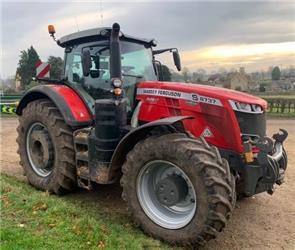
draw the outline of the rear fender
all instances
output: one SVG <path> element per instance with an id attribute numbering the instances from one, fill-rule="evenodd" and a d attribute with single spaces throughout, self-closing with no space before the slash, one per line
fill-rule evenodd
<path id="1" fill-rule="evenodd" d="M 21 116 L 23 110 L 28 104 L 30 102 L 40 99 L 46 98 L 51 100 L 57 107 L 61 113 L 65 121 L 69 126 L 73 127 L 84 126 L 89 125 L 92 121 L 92 117 L 91 112 L 86 105 L 81 97 L 71 88 L 65 85 L 59 85 L 51 84 L 49 85 L 43 85 L 37 86 L 29 90 L 23 97 L 20 101 L 17 107 L 16 112 L 17 115 Z"/>
<path id="2" fill-rule="evenodd" d="M 185 132 L 183 126 L 180 128 L 176 128 L 176 124 L 183 120 L 193 118 L 189 116 L 177 116 L 175 117 L 170 117 L 153 121 L 145 124 L 133 130 L 126 134 L 117 146 L 112 157 L 110 166 L 109 171 L 109 180 L 116 179 L 118 171 L 123 164 L 129 151 L 131 151 L 136 144 L 141 140 L 145 138 L 148 133 L 157 128 L 165 128 L 165 127 L 169 129 L 173 128 L 178 132 Z"/>

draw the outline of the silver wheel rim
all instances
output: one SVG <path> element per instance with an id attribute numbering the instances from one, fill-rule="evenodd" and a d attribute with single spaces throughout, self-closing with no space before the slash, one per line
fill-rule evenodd
<path id="1" fill-rule="evenodd" d="M 49 136 L 47 128 L 42 124 L 38 122 L 31 124 L 26 137 L 26 151 L 28 158 L 30 164 L 34 172 L 38 175 L 42 177 L 46 177 L 50 175 L 52 172 L 53 168 L 53 164 L 49 164 L 49 166 L 44 167 L 39 164 L 36 161 L 34 154 L 36 154 L 35 150 L 40 150 L 40 155 L 43 153 L 42 150 L 44 151 L 44 146 L 41 142 L 37 140 L 32 138 L 34 133 L 43 133 L 47 135 L 48 137 L 48 145 L 46 146 L 50 147 L 52 144 L 51 140 Z"/>
<path id="2" fill-rule="evenodd" d="M 161 160 L 153 160 L 144 165 L 139 174 L 137 180 L 137 195 L 141 206 L 147 216 L 155 223 L 162 227 L 169 229 L 178 229 L 186 226 L 191 221 L 195 214 L 197 206 L 196 194 L 193 185 L 185 173 L 176 165 L 170 162 Z M 172 206 L 166 206 L 160 202 L 156 194 L 156 186 L 159 181 L 171 175 L 175 175 L 175 174 L 184 180 L 188 188 L 187 194 L 183 200 Z"/>

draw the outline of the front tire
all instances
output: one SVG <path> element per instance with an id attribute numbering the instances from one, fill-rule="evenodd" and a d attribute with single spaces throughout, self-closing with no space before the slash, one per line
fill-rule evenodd
<path id="1" fill-rule="evenodd" d="M 18 153 L 20 156 L 20 163 L 30 184 L 39 189 L 48 191 L 52 193 L 60 194 L 72 190 L 76 187 L 75 155 L 73 139 L 73 131 L 65 122 L 57 107 L 49 99 L 40 99 L 29 103 L 23 110 L 22 114 L 19 118 L 19 125 L 17 129 L 18 133 L 17 141 L 18 145 Z"/>
<path id="2" fill-rule="evenodd" d="M 204 139 L 190 138 L 186 135 L 177 133 L 151 137 L 136 144 L 133 150 L 127 155 L 127 159 L 122 168 L 123 174 L 121 181 L 123 189 L 122 197 L 127 203 L 128 211 L 135 221 L 147 234 L 170 243 L 180 245 L 203 245 L 209 240 L 216 237 L 217 233 L 221 231 L 230 217 L 235 204 L 235 180 L 231 174 L 227 161 L 221 158 L 216 148 L 208 145 Z M 142 181 L 147 184 L 141 185 Z"/>

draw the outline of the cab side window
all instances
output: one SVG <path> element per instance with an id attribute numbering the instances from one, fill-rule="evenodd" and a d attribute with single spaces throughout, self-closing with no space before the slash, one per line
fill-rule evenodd
<path id="1" fill-rule="evenodd" d="M 92 47 L 82 48 L 89 50 L 91 55 L 92 66 L 91 67 L 89 76 L 85 77 L 85 86 L 93 89 L 104 90 L 109 91 L 111 86 L 110 83 L 109 59 L 110 55 L 109 54 L 109 49 L 104 47 L 98 46 L 90 46 Z"/>
<path id="2" fill-rule="evenodd" d="M 83 78 L 82 64 L 81 59 L 81 55 L 79 54 L 74 54 L 73 58 L 72 67 L 72 81 L 77 83 L 81 83 L 81 81 Z"/>
<path id="3" fill-rule="evenodd" d="M 110 78 L 109 63 L 109 59 L 110 55 L 108 46 L 101 44 L 97 44 L 92 46 L 79 46 L 74 48 L 71 52 L 67 54 L 65 69 L 65 75 L 67 76 L 69 83 L 74 84 L 72 85 L 79 84 L 95 99 L 109 98 L 107 97 L 111 95 L 110 88 L 111 90 Z M 90 73 L 87 77 L 83 75 L 82 62 L 82 53 L 84 49 L 89 50 L 91 55 L 92 67 L 91 65 Z"/>
<path id="4" fill-rule="evenodd" d="M 83 80 L 82 62 L 81 58 L 81 54 L 77 53 L 72 53 L 74 54 L 68 54 L 67 56 L 65 68 L 65 76 L 67 76 L 69 82 L 72 83 L 81 83 L 82 78 Z"/>

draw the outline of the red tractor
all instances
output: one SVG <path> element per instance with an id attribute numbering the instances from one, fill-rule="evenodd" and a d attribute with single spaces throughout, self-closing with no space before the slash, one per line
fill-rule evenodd
<path id="1" fill-rule="evenodd" d="M 29 90 L 22 99 L 16 109 L 19 116 L 18 139 L 20 161 L 29 182 L 36 188 L 58 194 L 75 189 L 77 186 L 91 190 L 93 183 L 110 184 L 120 180 L 123 190 L 122 198 L 127 204 L 128 210 L 134 221 L 148 234 L 154 237 L 176 245 L 203 244 L 215 237 L 224 227 L 231 215 L 234 208 L 237 196 L 249 196 L 266 191 L 271 194 L 275 184 L 282 185 L 287 164 L 287 156 L 283 147 L 283 143 L 288 133 L 282 129 L 270 139 L 266 134 L 266 111 L 267 103 L 262 99 L 243 93 L 226 89 L 195 84 L 166 82 L 161 81 L 163 74 L 160 62 L 156 60 L 156 55 L 166 52 L 172 52 L 176 69 L 181 70 L 179 53 L 176 48 L 155 50 L 155 41 L 128 36 L 120 31 L 120 26 L 116 23 L 110 28 L 98 28 L 74 33 L 56 40 L 54 36 L 54 26 L 49 26 L 49 33 L 65 51 L 64 79 L 60 80 L 39 79 L 47 82 Z"/>

